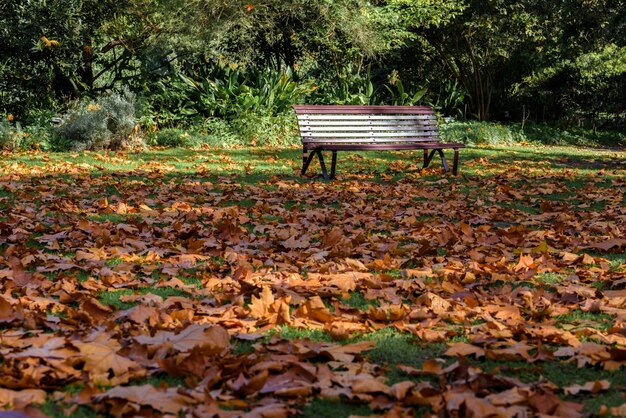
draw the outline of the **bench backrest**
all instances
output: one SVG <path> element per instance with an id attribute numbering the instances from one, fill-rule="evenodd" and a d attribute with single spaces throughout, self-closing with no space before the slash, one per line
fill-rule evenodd
<path id="1" fill-rule="evenodd" d="M 341 105 L 293 105 L 297 116 L 303 144 L 374 143 L 440 142 L 437 115 L 430 106 L 363 106 Z"/>

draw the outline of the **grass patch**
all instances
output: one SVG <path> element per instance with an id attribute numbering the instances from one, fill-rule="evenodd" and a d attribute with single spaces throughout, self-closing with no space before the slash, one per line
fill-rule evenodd
<path id="1" fill-rule="evenodd" d="M 117 257 L 112 257 L 114 258 L 110 258 L 105 261 L 105 266 L 109 267 L 113 267 L 123 263 L 123 261 L 122 259 Z"/>
<path id="2" fill-rule="evenodd" d="M 372 414 L 373 412 L 367 405 L 343 402 L 331 400 L 315 398 L 304 407 L 299 416 L 305 418 L 319 418 L 323 417 L 344 418 L 352 416 L 367 416 Z"/>
<path id="3" fill-rule="evenodd" d="M 184 378 L 171 376 L 164 374 L 159 374 L 161 375 L 150 376 L 143 379 L 133 380 L 129 382 L 129 386 L 140 386 L 148 384 L 156 388 L 161 387 L 187 387 Z"/>
<path id="4" fill-rule="evenodd" d="M 100 292 L 97 295 L 100 302 L 106 305 L 112 306 L 119 310 L 124 310 L 129 309 L 138 304 L 136 302 L 126 302 L 119 300 L 124 296 L 129 296 L 137 294 L 143 295 L 152 294 L 162 297 L 164 300 L 170 297 L 188 297 L 191 295 L 187 292 L 173 287 L 145 287 L 134 290 L 126 289 L 113 290 Z"/>
<path id="5" fill-rule="evenodd" d="M 531 364 L 525 361 L 497 361 L 485 359 L 481 361 L 469 359 L 471 364 L 479 367 L 487 373 L 500 374 L 517 378 L 526 383 L 532 383 L 544 378 L 555 384 L 561 389 L 576 384 L 582 385 L 590 381 L 607 380 L 612 383 L 609 390 L 591 395 L 592 394 L 567 395 L 563 397 L 567 400 L 584 404 L 584 411 L 588 413 L 597 413 L 602 405 L 610 407 L 618 406 L 624 404 L 623 392 L 619 389 L 626 386 L 626 374 L 622 371 L 608 372 L 600 368 L 590 367 L 578 368 L 575 363 L 553 361 L 539 362 Z"/>
<path id="6" fill-rule="evenodd" d="M 276 335 L 288 340 L 300 340 L 307 339 L 312 341 L 325 342 L 332 342 L 333 340 L 330 334 L 323 330 L 319 329 L 297 328 L 286 326 L 278 326 L 268 331 L 267 335 L 270 337 Z"/>
<path id="7" fill-rule="evenodd" d="M 107 417 L 111 415 L 103 415 L 95 411 L 87 406 L 81 405 L 70 412 L 70 408 L 74 405 L 62 403 L 49 399 L 38 409 L 50 418 L 64 418 L 68 417 L 75 418 L 96 418 Z"/>
<path id="8" fill-rule="evenodd" d="M 178 276 L 182 282 L 188 285 L 197 287 L 199 289 L 203 288 L 203 287 L 201 279 L 195 276 Z"/>
<path id="9" fill-rule="evenodd" d="M 350 292 L 348 297 L 341 300 L 342 303 L 347 306 L 364 311 L 368 310 L 370 306 L 379 307 L 380 305 L 379 301 L 377 300 L 366 299 L 362 293 L 358 292 Z"/>
<path id="10" fill-rule="evenodd" d="M 233 355 L 237 356 L 238 355 L 246 355 L 253 354 L 255 351 L 254 347 L 255 341 L 241 340 L 235 340 L 234 343 L 231 339 L 231 341 L 233 348 Z"/>
<path id="11" fill-rule="evenodd" d="M 589 253 L 590 256 L 595 257 L 606 259 L 610 262 L 610 268 L 613 270 L 619 270 L 626 269 L 626 253 L 621 254 L 609 253 Z"/>
<path id="12" fill-rule="evenodd" d="M 118 223 L 124 223 L 130 221 L 138 221 L 141 219 L 139 215 L 135 214 L 127 214 L 109 213 L 107 214 L 96 214 L 88 215 L 87 219 L 94 221 L 103 223 L 105 222 L 109 222 L 117 224 Z"/>
<path id="13" fill-rule="evenodd" d="M 567 276 L 567 274 L 550 272 L 544 272 L 538 274 L 534 276 L 534 280 L 539 283 L 546 285 L 557 285 L 561 283 Z"/>
<path id="14" fill-rule="evenodd" d="M 415 367 L 421 367 L 424 361 L 442 354 L 445 349 L 443 345 L 429 344 L 422 344 L 413 336 L 409 334 L 403 333 L 391 328 L 384 328 L 384 329 L 358 337 L 358 340 L 364 340 L 373 341 L 377 344 L 375 348 L 365 353 L 365 357 L 372 362 L 381 364 L 392 365 L 405 365 Z"/>
<path id="15" fill-rule="evenodd" d="M 608 330 L 613 325 L 613 318 L 607 314 L 599 312 L 586 312 L 578 309 L 566 314 L 555 317 L 558 326 L 565 329 L 576 329 L 586 327 L 588 327 L 602 331 Z"/>
<path id="16" fill-rule="evenodd" d="M 253 149 L 153 150 L 141 153 L 96 153 L 8 156 L 0 165 L 17 164 L 19 192 L 0 191 L 0 249 L 10 255 L 0 267 L 0 275 L 11 276 L 13 259 L 22 259 L 26 272 L 55 281 L 42 289 L 19 285 L 6 291 L 28 302 L 21 307 L 28 316 L 40 300 L 33 297 L 60 298 L 76 290 L 120 310 L 137 305 L 124 299 L 152 294 L 166 298 L 203 293 L 205 298 L 186 301 L 214 323 L 234 318 L 225 325 L 234 333 L 264 324 L 248 313 L 250 294 L 269 283 L 277 296 L 291 295 L 293 323 L 301 320 L 295 306 L 317 294 L 331 310 L 342 304 L 332 315 L 348 322 L 363 319 L 358 313 L 387 303 L 384 297 L 366 299 L 367 289 L 379 290 L 387 286 L 412 309 L 409 322 L 429 330 L 447 331 L 446 343 L 475 341 L 487 348 L 513 337 L 486 334 L 486 319 L 468 314 L 465 320 L 432 318 L 435 307 L 417 299 L 428 291 L 450 300 L 467 314 L 473 300 L 478 300 L 475 310 L 504 303 L 522 306 L 524 292 L 510 290 L 522 287 L 544 293 L 550 303 L 571 309 L 572 298 L 546 293 L 574 273 L 580 278 L 578 285 L 592 290 L 578 294 L 575 302 L 604 301 L 594 288 L 609 289 L 626 265 L 626 255 L 620 247 L 609 249 L 622 254 L 590 254 L 610 261 L 610 272 L 603 261 L 585 265 L 562 263 L 556 253 L 552 264 L 565 267 L 527 277 L 527 269 L 516 270 L 518 251 L 546 238 L 559 251 L 576 252 L 589 236 L 602 240 L 621 227 L 625 158 L 616 152 L 565 148 L 492 146 L 462 150 L 460 176 L 443 176 L 439 160 L 428 170 L 419 170 L 421 153 L 347 153 L 340 160 L 338 181 L 328 182 L 298 176 L 299 149 Z M 387 328 L 338 342 L 326 331 L 280 326 L 254 341 L 232 339 L 232 352 L 236 357 L 260 352 L 227 366 L 248 367 L 272 350 L 271 343 L 308 340 L 323 343 L 376 342 L 376 347 L 361 354 L 391 384 L 405 380 L 438 382 L 439 376 L 411 376 L 401 371 L 399 365 L 422 368 L 424 361 L 442 356 L 448 345 L 423 343 L 414 335 Z M 543 376 L 563 386 L 607 378 L 614 384 L 609 391 L 569 400 L 585 402 L 588 413 L 596 413 L 599 404 L 617 405 L 623 378 L 600 369 L 602 363 L 579 368 L 558 362 L 481 361 L 477 365 L 536 384 Z M 105 265 L 138 275 L 128 280 L 151 275 L 154 284 L 171 278 L 169 266 L 178 266 L 178 277 L 191 288 L 125 288 L 98 293 L 99 287 L 78 284 L 98 275 L 103 263 L 84 262 L 80 272 L 69 264 L 76 262 L 76 252 L 91 247 L 125 247 L 137 254 L 108 259 Z M 304 278 L 339 273 L 356 253 L 374 276 L 358 280 L 358 290 L 337 301 L 337 287 L 295 277 L 298 271 Z M 578 310 L 551 319 L 585 341 L 615 325 L 615 316 Z M 337 416 L 373 413 L 366 405 L 309 398 L 302 415 Z M 100 196 L 138 209 L 142 203 L 154 209 L 168 209 L 160 216 L 101 214 L 93 209 Z M 182 387 L 185 381 L 170 376 L 155 363 L 146 372 L 156 376 L 131 382 L 135 385 Z M 218 223 L 236 212 L 250 220 L 242 225 L 250 231 L 228 240 Z M 286 252 L 280 243 L 304 230 L 314 245 Z M 160 328 L 128 323 L 128 336 L 157 332 Z M 196 292 L 208 278 L 224 282 L 215 286 L 213 299 L 206 292 Z M 400 277 L 397 268 L 424 270 L 425 278 Z M 465 281 L 463 273 L 473 268 L 473 261 L 484 267 L 472 281 Z M 51 416 L 64 416 L 65 404 L 47 403 Z M 373 329 L 389 323 L 371 316 L 364 325 Z M 238 399 L 224 379 L 213 386 Z M 137 234 L 115 228 L 118 223 L 131 223 L 137 227 Z M 337 228 L 342 241 L 327 240 L 325 234 Z M 529 321 L 549 321 L 543 316 L 522 312 Z M 30 159 L 37 171 L 25 169 L 18 158 Z M 93 410 L 78 410 L 73 416 L 92 416 Z M 301 361 L 327 361 L 326 355 Z M 134 247 L 130 235 L 146 245 Z M 540 338 L 528 344 L 554 343 Z M 58 332 L 40 328 L 24 332 Z M 45 234 L 45 249 L 36 241 Z M 72 393 L 60 384 L 52 389 Z M 233 402 L 231 408 L 241 410 L 244 406 Z M 80 323 L 86 334 L 91 325 Z M 46 273 L 54 264 L 65 265 Z M 61 283 L 59 276 L 75 283 Z M 21 326 L 11 322 L 4 329 Z"/>

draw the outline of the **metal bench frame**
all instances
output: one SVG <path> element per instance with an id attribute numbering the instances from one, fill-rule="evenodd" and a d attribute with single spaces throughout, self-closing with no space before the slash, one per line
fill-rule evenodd
<path id="1" fill-rule="evenodd" d="M 466 146 L 461 143 L 444 143 L 440 140 L 437 116 L 430 106 L 363 106 L 341 105 L 294 105 L 303 145 L 303 162 L 301 174 L 305 174 L 313 158 L 317 155 L 325 179 L 336 178 L 337 151 L 387 150 L 415 150 L 422 149 L 424 157 L 423 168 L 427 168 L 436 153 L 440 156 L 444 170 L 448 173 L 449 169 L 443 150 L 451 148 L 454 152 L 452 174 L 458 175 L 459 149 Z M 322 151 L 326 150 L 332 152 L 330 176 L 327 170 Z"/>

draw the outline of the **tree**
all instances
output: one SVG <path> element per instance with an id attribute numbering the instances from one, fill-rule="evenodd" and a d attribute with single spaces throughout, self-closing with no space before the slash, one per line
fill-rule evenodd
<path id="1" fill-rule="evenodd" d="M 545 2 L 536 4 L 536 14 L 541 18 L 542 41 L 536 45 L 537 53 L 531 70 L 514 85 L 512 99 L 516 99 L 535 110 L 535 114 L 541 114 L 541 118 L 561 119 L 582 122 L 589 119 L 594 126 L 599 116 L 606 120 L 617 119 L 626 112 L 626 105 L 621 94 L 626 88 L 626 3 L 622 0 L 569 0 L 562 2 Z M 541 109 L 536 105 L 541 101 Z"/>
<path id="2" fill-rule="evenodd" d="M 0 4 L 0 109 L 22 117 L 34 108 L 54 107 L 58 103 L 70 98 L 75 98 L 86 92 L 91 93 L 110 88 L 116 81 L 134 76 L 136 63 L 132 61 L 146 47 L 147 41 L 159 31 L 150 21 L 150 2 L 146 0 L 119 2 L 112 0 L 7 0 Z"/>

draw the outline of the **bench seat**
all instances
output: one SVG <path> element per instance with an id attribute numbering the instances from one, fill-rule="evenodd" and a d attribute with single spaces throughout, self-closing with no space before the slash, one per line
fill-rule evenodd
<path id="1" fill-rule="evenodd" d="M 454 160 L 452 172 L 456 175 L 458 171 L 458 150 L 466 145 L 459 143 L 443 143 L 439 136 L 437 115 L 431 107 L 425 106 L 361 106 L 339 105 L 294 105 L 303 145 L 303 164 L 301 174 L 305 174 L 314 156 L 318 156 L 324 179 L 335 178 L 337 151 L 413 150 L 424 149 L 424 167 L 428 167 L 435 153 L 439 154 L 444 169 L 447 173 L 449 169 L 443 150 L 451 148 L 454 152 Z M 327 171 L 322 151 L 332 151 L 332 162 L 330 176 Z"/>

